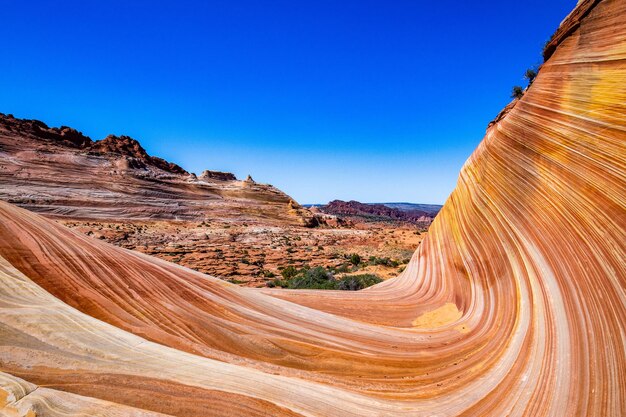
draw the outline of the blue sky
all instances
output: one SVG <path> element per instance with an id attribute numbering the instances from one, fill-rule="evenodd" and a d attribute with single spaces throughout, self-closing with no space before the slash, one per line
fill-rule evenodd
<path id="1" fill-rule="evenodd" d="M 0 112 L 42 120 L 52 126 L 69 125 L 98 140 L 110 133 L 135 136 L 150 153 L 172 161 L 195 173 L 207 169 L 229 171 L 277 186 L 302 203 L 324 202 L 337 198 L 371 202 L 402 201 L 442 204 L 454 187 L 460 167 L 483 137 L 486 125 L 509 100 L 511 86 L 523 83 L 524 69 L 540 62 L 542 45 L 574 6 L 576 1 L 400 1 L 334 0 L 270 1 L 82 1 L 46 2 L 0 0 L 3 17 L 0 33 L 3 43 L 0 70 Z"/>

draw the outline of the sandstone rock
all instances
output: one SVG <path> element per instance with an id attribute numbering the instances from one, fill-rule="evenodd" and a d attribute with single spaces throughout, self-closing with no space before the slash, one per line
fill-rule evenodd
<path id="1" fill-rule="evenodd" d="M 395 208 L 388 207 L 382 204 L 366 204 L 355 201 L 349 201 L 333 200 L 326 205 L 318 208 L 322 212 L 342 217 L 354 217 L 361 220 L 378 221 L 396 221 L 412 223 L 427 226 L 432 222 L 435 216 L 434 214 L 420 210 L 402 210 Z"/>
<path id="2" fill-rule="evenodd" d="M 235 175 L 231 173 L 218 171 L 204 170 L 199 178 L 203 180 L 208 179 L 212 180 L 225 181 L 236 181 L 237 179 Z"/>
<path id="3" fill-rule="evenodd" d="M 128 136 L 121 136 L 109 135 L 104 139 L 96 142 L 89 146 L 88 151 L 98 154 L 118 154 L 135 160 L 137 165 L 151 165 L 170 173 L 183 174 L 187 174 L 187 172 L 179 166 L 157 157 L 149 156 L 143 147 L 134 139 Z"/>
<path id="4" fill-rule="evenodd" d="M 234 174 L 207 170 L 200 177 L 208 182 L 195 181 L 193 176 L 178 166 L 148 154 L 138 141 L 128 136 L 109 136 L 95 143 L 72 128 L 51 128 L 39 121 L 17 119 L 12 116 L 0 115 L 0 148 L 4 154 L 0 161 L 0 199 L 17 203 L 32 210 L 58 217 L 82 219 L 153 219 L 197 221 L 212 217 L 231 218 L 240 221 L 257 218 L 297 225 L 310 222 L 306 213 L 289 213 L 288 204 L 290 197 L 276 188 L 245 181 L 246 187 L 239 187 Z"/>
<path id="5" fill-rule="evenodd" d="M 461 170 L 457 186 L 431 226 L 426 238 L 400 276 L 357 292 L 243 288 L 158 259 L 128 251 L 75 232 L 40 215 L 0 201 L 0 413 L 50 415 L 147 415 L 159 412 L 170 415 L 215 416 L 507 416 L 621 416 L 626 413 L 624 384 L 626 317 L 625 223 L 626 87 L 626 0 L 584 1 L 561 26 L 569 29 L 559 39 L 530 90 L 490 130 Z M 1 177 L 3 190 L 15 185 L 11 177 Z M 3 129 L 3 151 L 14 146 Z M 284 211 L 288 198 L 277 203 Z"/>

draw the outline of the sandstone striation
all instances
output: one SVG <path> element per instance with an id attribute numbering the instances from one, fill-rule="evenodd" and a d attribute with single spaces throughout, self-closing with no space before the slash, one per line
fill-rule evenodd
<path id="1" fill-rule="evenodd" d="M 5 411 L 16 384 L 27 390 L 39 384 L 44 401 L 29 401 L 21 411 L 39 415 L 115 415 L 116 407 L 185 416 L 429 416 L 626 416 L 626 216 L 626 0 L 603 0 L 596 2 L 583 1 L 561 26 L 574 28 L 561 37 L 531 87 L 502 118 L 491 127 L 460 173 L 458 184 L 404 272 L 396 278 L 359 292 L 254 289 L 242 288 L 174 264 L 122 249 L 83 235 L 35 213 L 0 201 L 0 405 Z M 71 411 L 77 401 L 91 408 L 89 412 Z"/>
<path id="2" fill-rule="evenodd" d="M 138 141 L 127 136 L 110 135 L 99 141 L 94 141 L 69 127 L 51 128 L 39 121 L 18 119 L 10 115 L 0 114 L 0 198 L 39 213 L 62 218 L 113 220 L 175 220 L 202 221 L 208 218 L 236 219 L 242 221 L 260 218 L 276 220 L 282 224 L 307 225 L 313 221 L 313 215 L 306 210 L 290 211 L 288 205 L 292 198 L 273 186 L 248 181 L 243 188 L 233 174 L 206 170 L 196 181 L 180 166 L 148 154 Z"/>

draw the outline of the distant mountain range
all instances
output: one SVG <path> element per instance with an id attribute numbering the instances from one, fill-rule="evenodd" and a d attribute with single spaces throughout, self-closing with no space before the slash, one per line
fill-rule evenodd
<path id="1" fill-rule="evenodd" d="M 386 202 L 382 203 L 363 203 L 361 204 L 374 205 L 382 205 L 391 208 L 397 209 L 403 211 L 415 211 L 413 210 L 423 211 L 430 214 L 437 214 L 442 207 L 442 205 L 432 204 L 410 203 L 408 202 Z M 327 204 L 304 204 L 303 206 L 308 208 L 315 207 L 321 207 Z"/>
<path id="2" fill-rule="evenodd" d="M 362 203 L 354 200 L 350 201 L 334 200 L 324 205 L 307 205 L 307 207 L 316 209 L 323 213 L 342 217 L 353 218 L 366 221 L 402 222 L 422 225 L 425 226 L 430 224 L 441 208 L 440 205 L 425 204 L 401 203 Z"/>
<path id="3" fill-rule="evenodd" d="M 390 203 L 371 203 L 374 204 L 381 204 L 387 207 L 393 208 L 404 211 L 413 211 L 417 210 L 419 211 L 423 211 L 427 213 L 435 215 L 439 212 L 443 205 L 429 204 L 423 204 L 403 202 L 392 202 Z"/>

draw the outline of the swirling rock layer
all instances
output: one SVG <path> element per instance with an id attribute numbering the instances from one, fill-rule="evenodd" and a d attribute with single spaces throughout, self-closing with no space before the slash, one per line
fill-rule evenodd
<path id="1" fill-rule="evenodd" d="M 78 234 L 40 216 L 0 202 L 0 366 L 0 405 L 5 411 L 46 415 L 110 415 L 156 412 L 175 415 L 480 416 L 626 416 L 626 0 L 605 0 L 598 2 L 582 2 L 562 26 L 570 28 L 556 37 L 554 50 L 528 92 L 493 125 L 460 174 L 458 185 L 432 226 L 428 235 L 402 276 L 357 293 L 244 289 L 172 264 L 120 249 Z M 46 387 L 38 396 L 33 384 Z"/>

